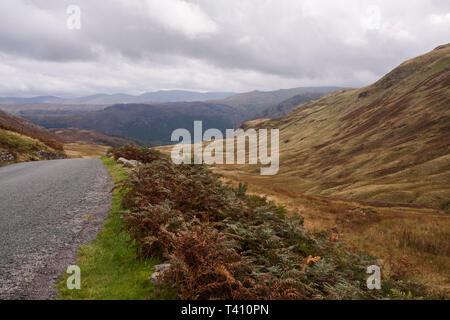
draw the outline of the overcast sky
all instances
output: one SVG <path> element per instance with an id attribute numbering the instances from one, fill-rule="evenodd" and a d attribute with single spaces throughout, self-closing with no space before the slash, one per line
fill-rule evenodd
<path id="1" fill-rule="evenodd" d="M 132 0 L 0 0 L 0 96 L 27 96 L 48 94 L 67 96 L 76 96 L 97 93 L 129 93 L 134 94 L 161 89 L 183 89 L 203 91 L 228 91 L 271 90 L 301 86 L 320 86 L 325 85 L 358 87 L 370 84 L 405 60 L 426 52 L 441 44 L 450 42 L 450 0 L 340 0 Z M 67 28 L 67 20 L 72 17 L 67 12 L 68 5 L 78 5 L 81 11 L 81 29 Z"/>

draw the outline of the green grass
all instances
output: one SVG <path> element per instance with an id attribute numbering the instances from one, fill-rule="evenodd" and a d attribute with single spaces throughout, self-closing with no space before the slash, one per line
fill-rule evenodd
<path id="1" fill-rule="evenodd" d="M 8 146 L 13 149 L 20 153 L 31 153 L 35 151 L 39 150 L 39 145 L 33 140 L 27 137 L 18 135 L 19 134 L 14 134 L 6 130 L 0 129 L 0 145 Z"/>
<path id="2" fill-rule="evenodd" d="M 113 299 L 117 300 L 154 298 L 155 290 L 150 282 L 151 271 L 154 265 L 160 262 L 156 259 L 142 260 L 136 259 L 136 249 L 134 245 L 129 245 L 129 235 L 122 231 L 124 224 L 122 217 L 123 209 L 121 205 L 122 195 L 119 191 L 115 189 L 112 199 L 112 203 L 109 215 L 104 225 L 103 230 L 99 232 L 95 240 L 88 244 L 79 248 L 77 263 L 81 270 L 81 290 L 70 290 L 66 288 L 67 275 L 58 283 L 59 299 L 83 299 L 96 300 Z M 103 165 L 108 169 L 114 183 L 122 181 L 127 177 L 127 171 L 120 165 L 116 164 L 113 159 L 102 157 Z"/>

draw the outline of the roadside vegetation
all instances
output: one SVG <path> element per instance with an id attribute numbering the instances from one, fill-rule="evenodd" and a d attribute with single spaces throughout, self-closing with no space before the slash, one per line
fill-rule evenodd
<path id="1" fill-rule="evenodd" d="M 174 165 L 169 158 L 154 150 L 127 146 L 113 149 L 114 158 L 123 157 L 140 161 L 146 164 L 134 170 L 122 185 L 123 205 L 130 211 L 124 216 L 125 228 L 136 246 L 136 252 L 142 260 L 156 258 L 171 265 L 161 278 L 161 287 L 170 289 L 179 299 L 336 299 L 435 298 L 425 286 L 412 278 L 412 274 L 395 269 L 383 273 L 382 290 L 368 290 L 366 284 L 368 266 L 380 263 L 376 258 L 353 247 L 347 246 L 336 239 L 334 234 L 329 232 L 310 233 L 305 227 L 301 216 L 292 213 L 263 197 L 246 194 L 246 185 L 240 184 L 236 187 L 223 184 L 219 177 L 203 166 Z"/>
<path id="2" fill-rule="evenodd" d="M 68 290 L 66 284 L 68 274 L 57 285 L 59 292 L 59 299 L 86 299 L 90 300 L 117 299 L 142 299 L 153 297 L 154 289 L 150 282 L 151 269 L 160 260 L 156 257 L 147 259 L 137 259 L 136 246 L 130 243 L 130 237 L 124 230 L 123 216 L 125 212 L 121 204 L 123 196 L 125 191 L 115 188 L 113 192 L 111 209 L 108 217 L 104 224 L 104 228 L 100 231 L 95 240 L 88 244 L 79 248 L 77 263 L 81 270 L 81 290 Z M 114 183 L 119 184 L 127 178 L 127 170 L 110 158 L 103 157 L 102 161 L 109 172 Z"/>

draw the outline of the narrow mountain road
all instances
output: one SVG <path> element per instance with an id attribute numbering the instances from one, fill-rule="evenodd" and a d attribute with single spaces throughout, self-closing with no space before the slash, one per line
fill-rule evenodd
<path id="1" fill-rule="evenodd" d="M 75 264 L 77 247 L 94 239 L 109 211 L 111 186 L 109 182 L 109 175 L 99 159 L 69 159 L 60 160 L 32 162 L 15 164 L 0 168 L 0 299 L 50 299 L 55 297 L 54 285 L 59 276 L 66 271 L 68 266 Z"/>

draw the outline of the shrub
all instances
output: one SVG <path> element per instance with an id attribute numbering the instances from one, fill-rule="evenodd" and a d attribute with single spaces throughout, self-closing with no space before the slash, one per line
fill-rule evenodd
<path id="1" fill-rule="evenodd" d="M 113 147 L 110 151 L 116 160 L 121 157 L 130 160 L 135 160 L 139 161 L 143 163 L 149 163 L 164 156 L 159 151 L 144 147 L 140 147 L 130 144 L 123 146 L 117 146 Z"/>

